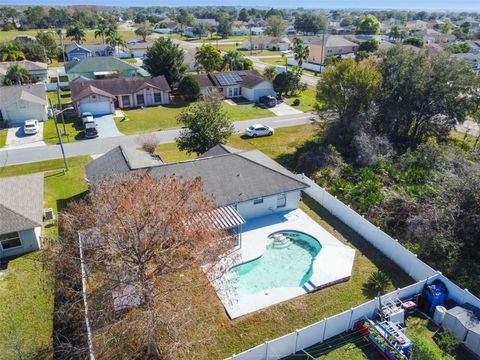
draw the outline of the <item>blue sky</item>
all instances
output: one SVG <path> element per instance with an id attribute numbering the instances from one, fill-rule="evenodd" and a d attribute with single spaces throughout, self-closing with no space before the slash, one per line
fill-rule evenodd
<path id="1" fill-rule="evenodd" d="M 440 9 L 457 10 L 476 10 L 480 11 L 480 0 L 458 0 L 454 1 L 440 0 L 427 0 L 423 1 L 407 0 L 390 1 L 380 0 L 303 0 L 299 1 L 283 0 L 264 0 L 260 2 L 257 0 L 138 0 L 134 1 L 120 0 L 70 0 L 68 5 L 81 4 L 109 5 L 116 6 L 181 6 L 208 5 L 249 6 L 282 7 L 331 8 L 387 8 L 410 9 L 429 9 L 436 10 Z M 54 5 L 66 5 L 65 0 L 0 0 L 1 4 L 29 5 L 31 4 Z"/>

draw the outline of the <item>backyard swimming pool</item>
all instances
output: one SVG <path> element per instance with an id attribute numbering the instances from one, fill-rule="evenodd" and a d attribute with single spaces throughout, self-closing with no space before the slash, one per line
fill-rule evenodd
<path id="1" fill-rule="evenodd" d="M 262 256 L 234 267 L 229 270 L 227 283 L 230 288 L 235 290 L 238 294 L 245 295 L 253 294 L 273 288 L 292 287 L 301 287 L 309 280 L 312 275 L 312 264 L 318 254 L 321 250 L 321 245 L 316 239 L 304 233 L 297 231 L 282 231 L 270 235 L 267 240 L 266 249 Z"/>

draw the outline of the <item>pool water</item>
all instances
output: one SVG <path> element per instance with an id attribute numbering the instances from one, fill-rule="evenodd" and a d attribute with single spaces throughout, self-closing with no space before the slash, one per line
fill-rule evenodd
<path id="1" fill-rule="evenodd" d="M 272 288 L 285 287 L 301 287 L 309 280 L 312 274 L 312 264 L 315 258 L 321 249 L 320 243 L 314 238 L 304 233 L 291 231 L 282 232 L 270 235 L 267 244 L 266 250 L 262 256 L 256 259 L 236 266 L 230 269 L 227 275 L 228 286 L 241 294 L 245 295 L 252 294 Z"/>

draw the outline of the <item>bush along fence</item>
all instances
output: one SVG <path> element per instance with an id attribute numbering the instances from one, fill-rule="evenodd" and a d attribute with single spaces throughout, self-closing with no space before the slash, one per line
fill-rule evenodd
<path id="1" fill-rule="evenodd" d="M 373 318 L 381 307 L 381 303 L 387 303 L 389 299 L 408 299 L 422 292 L 423 287 L 437 279 L 443 281 L 449 291 L 449 298 L 460 304 L 467 302 L 480 308 L 480 299 L 476 297 L 466 289 L 462 289 L 453 282 L 417 258 L 417 256 L 408 250 L 391 237 L 348 206 L 330 194 L 307 177 L 303 175 L 297 175 L 301 180 L 309 184 L 310 188 L 304 192 L 316 201 L 332 214 L 360 235 L 368 242 L 375 247 L 417 281 L 416 283 L 374 299 L 350 309 L 273 340 L 266 342 L 239 354 L 233 355 L 226 360 L 270 360 L 277 359 L 291 355 L 308 347 L 327 340 L 346 331 L 353 329 L 355 323 L 359 320 L 366 318 Z"/>

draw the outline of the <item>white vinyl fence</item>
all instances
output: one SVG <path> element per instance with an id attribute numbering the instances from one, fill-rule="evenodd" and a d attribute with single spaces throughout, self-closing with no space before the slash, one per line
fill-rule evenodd
<path id="1" fill-rule="evenodd" d="M 467 289 L 462 289 L 450 280 L 434 270 L 429 266 L 417 258 L 417 256 L 399 244 L 397 240 L 391 237 L 332 195 L 304 175 L 297 175 L 302 180 L 311 186 L 304 191 L 331 213 L 359 234 L 367 241 L 395 263 L 418 282 L 380 297 L 383 304 L 390 299 L 408 299 L 420 293 L 426 284 L 438 279 L 444 282 L 449 291 L 449 297 L 460 304 L 467 302 L 480 308 L 480 299 L 469 293 Z M 236 355 L 232 355 L 228 360 L 272 360 L 288 356 L 308 347 L 331 338 L 353 328 L 355 322 L 363 318 L 373 318 L 380 306 L 380 299 L 376 298 L 358 306 L 320 321 L 276 339 L 269 341 Z"/>

